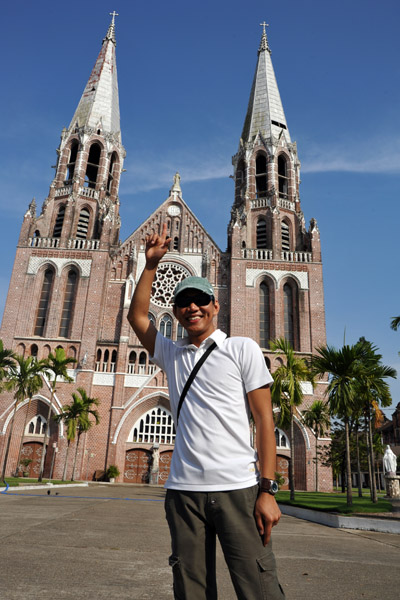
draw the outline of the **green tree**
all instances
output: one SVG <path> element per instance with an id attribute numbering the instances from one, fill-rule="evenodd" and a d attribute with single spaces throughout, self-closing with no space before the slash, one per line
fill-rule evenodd
<path id="1" fill-rule="evenodd" d="M 86 391 L 82 388 L 78 388 L 78 392 L 80 395 L 80 400 L 76 393 L 74 399 L 78 399 L 82 402 L 83 408 L 78 420 L 77 433 L 78 434 L 73 465 L 71 481 L 74 480 L 77 457 L 80 439 L 83 433 L 88 431 L 92 427 L 93 423 L 90 419 L 90 416 L 94 417 L 96 426 L 101 421 L 97 410 L 93 407 L 99 405 L 99 400 L 96 398 L 92 398 L 88 397 Z"/>
<path id="2" fill-rule="evenodd" d="M 55 353 L 50 353 L 47 359 L 45 359 L 45 363 L 46 371 L 51 374 L 50 381 L 51 393 L 47 418 L 47 424 L 44 441 L 39 474 L 38 481 L 42 481 L 48 440 L 50 429 L 50 423 L 53 401 L 57 383 L 60 378 L 67 382 L 71 382 L 72 378 L 68 376 L 67 370 L 68 366 L 73 364 L 77 361 L 73 358 L 67 357 L 63 348 L 56 348 Z"/>
<path id="3" fill-rule="evenodd" d="M 63 406 L 62 412 L 54 416 L 54 419 L 57 423 L 64 422 L 66 428 L 67 448 L 64 465 L 62 480 L 65 481 L 67 472 L 69 451 L 71 442 L 75 441 L 78 425 L 84 411 L 84 405 L 82 400 L 77 394 L 73 393 L 72 395 L 73 401 L 69 404 Z"/>
<path id="4" fill-rule="evenodd" d="M 379 353 L 378 348 L 364 338 L 361 337 L 357 345 L 361 350 L 362 355 L 359 363 L 357 379 L 355 389 L 357 403 L 362 409 L 364 413 L 366 424 L 367 446 L 370 476 L 371 480 L 370 485 L 371 499 L 375 504 L 378 500 L 377 495 L 375 473 L 376 469 L 373 436 L 373 420 L 374 416 L 379 409 L 379 405 L 385 407 L 390 406 L 392 400 L 389 385 L 386 380 L 389 378 L 396 378 L 397 374 L 394 368 L 381 364 L 382 355 Z"/>
<path id="5" fill-rule="evenodd" d="M 23 442 L 32 399 L 33 396 L 40 390 L 43 385 L 42 375 L 45 371 L 45 364 L 44 360 L 38 361 L 32 357 L 27 357 L 26 361 L 30 361 L 30 364 L 20 371 L 25 371 L 26 375 L 26 391 L 29 400 L 25 414 L 24 423 L 21 435 L 18 457 L 16 467 L 16 477 L 19 470 L 19 464 L 23 446 Z M 19 363 L 20 358 L 25 359 L 17 356 L 16 359 Z"/>
<path id="6" fill-rule="evenodd" d="M 321 438 L 330 426 L 329 408 L 326 403 L 320 400 L 315 400 L 308 410 L 303 413 L 303 418 L 306 425 L 312 430 L 315 437 L 316 446 L 315 455 L 315 491 L 318 492 L 318 438 Z"/>
<path id="7" fill-rule="evenodd" d="M 30 356 L 25 359 L 18 355 L 14 357 L 14 364 L 9 368 L 8 375 L 8 381 L 14 392 L 14 398 L 15 402 L 7 442 L 1 478 L 4 479 L 5 475 L 9 452 L 10 444 L 12 438 L 16 412 L 19 404 L 27 398 L 31 398 L 42 386 L 41 372 L 43 372 L 43 365 Z M 24 431 L 23 429 L 16 469 L 18 472 L 19 461 Z"/>
<path id="8" fill-rule="evenodd" d="M 329 406 L 330 414 L 343 420 L 345 428 L 346 467 L 347 477 L 347 505 L 352 506 L 352 488 L 350 442 L 349 427 L 350 421 L 355 405 L 355 392 L 360 360 L 362 359 L 363 349 L 358 345 L 344 345 L 340 350 L 328 345 L 317 349 L 318 354 L 313 357 L 312 362 L 312 369 L 315 376 L 329 373 L 329 382 L 326 390 L 329 400 Z"/>
<path id="9" fill-rule="evenodd" d="M 272 403 L 280 409 L 280 415 L 278 425 L 289 429 L 290 445 L 289 479 L 290 497 L 291 501 L 295 499 L 294 445 L 294 419 L 297 407 L 303 402 L 303 394 L 301 383 L 307 381 L 312 381 L 312 377 L 305 359 L 296 356 L 294 349 L 288 341 L 282 338 L 270 342 L 270 346 L 273 351 L 283 354 L 285 359 L 285 363 L 279 366 L 273 373 L 274 382 L 271 391 Z"/>
<path id="10" fill-rule="evenodd" d="M 0 340 L 0 391 L 6 387 L 7 382 L 10 368 L 15 364 L 14 362 L 15 354 L 10 350 L 5 348 L 1 339 Z"/>
<path id="11" fill-rule="evenodd" d="M 396 316 L 398 317 L 393 317 L 391 323 L 391 328 L 396 331 L 400 325 L 400 316 Z"/>

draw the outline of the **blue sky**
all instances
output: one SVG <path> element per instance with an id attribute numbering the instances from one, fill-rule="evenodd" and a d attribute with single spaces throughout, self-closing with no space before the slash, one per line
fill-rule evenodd
<path id="1" fill-rule="evenodd" d="M 22 218 L 33 196 L 40 207 L 49 190 L 61 128 L 68 126 L 96 58 L 113 10 L 117 10 L 116 29 L 122 136 L 127 153 L 120 190 L 122 227 L 120 239 L 125 239 L 167 196 L 175 171 L 180 170 L 183 197 L 223 251 L 226 247 L 226 232 L 233 195 L 231 156 L 236 154 L 256 63 L 262 20 L 270 24 L 267 32 L 279 88 L 292 140 L 296 140 L 302 167 L 301 200 L 306 222 L 315 216 L 321 232 L 323 259 L 328 343 L 338 346 L 356 341 L 362 335 L 380 347 L 385 362 L 400 371 L 400 333 L 389 329 L 390 317 L 400 314 L 399 273 L 400 132 L 400 38 L 398 31 L 400 4 L 394 0 L 360 0 L 328 2 L 292 0 L 280 3 L 257 0 L 204 0 L 200 3 L 182 0 L 145 3 L 129 1 L 69 1 L 68 5 L 40 0 L 3 6 L 3 45 L 0 148 L 1 158 L 0 199 L 2 218 L 0 281 L 0 308 L 2 313 Z M 400 402 L 400 379 L 391 385 L 394 405 Z"/>

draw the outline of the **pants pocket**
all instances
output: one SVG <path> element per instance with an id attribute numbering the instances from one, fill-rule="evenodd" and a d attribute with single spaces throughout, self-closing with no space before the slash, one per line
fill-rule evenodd
<path id="1" fill-rule="evenodd" d="M 169 564 L 172 569 L 173 577 L 173 582 L 174 600 L 185 600 L 185 596 L 183 580 L 181 569 L 180 558 L 174 555 L 169 556 Z"/>
<path id="2" fill-rule="evenodd" d="M 263 557 L 256 559 L 259 573 L 261 590 L 263 595 L 262 596 L 263 600 L 281 600 L 285 599 L 285 595 L 281 586 L 278 581 L 275 562 L 273 555 L 269 557 Z"/>

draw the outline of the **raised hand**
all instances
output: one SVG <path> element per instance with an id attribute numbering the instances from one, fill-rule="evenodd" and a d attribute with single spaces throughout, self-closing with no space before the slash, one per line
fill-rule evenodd
<path id="1" fill-rule="evenodd" d="M 162 231 L 160 235 L 156 233 L 146 236 L 146 245 L 145 249 L 146 263 L 147 268 L 156 268 L 158 264 L 168 250 L 168 246 L 172 238 L 167 237 L 167 226 L 165 222 L 162 227 Z"/>

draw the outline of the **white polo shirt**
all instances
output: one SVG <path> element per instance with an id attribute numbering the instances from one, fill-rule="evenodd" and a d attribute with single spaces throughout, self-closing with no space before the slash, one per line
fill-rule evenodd
<path id="1" fill-rule="evenodd" d="M 267 368 L 260 347 L 252 339 L 243 337 L 227 337 L 221 330 L 215 330 L 198 348 L 189 342 L 188 338 L 174 342 L 158 333 L 152 360 L 167 373 L 171 407 L 175 423 L 180 395 L 193 367 L 211 343 L 216 342 L 217 346 L 202 365 L 189 390 L 181 408 L 169 478 L 165 484 L 165 488 L 190 491 L 220 491 L 245 488 L 256 484 L 258 477 L 256 470 L 257 454 L 250 444 L 249 411 L 246 393 L 271 383 L 273 380 Z"/>

